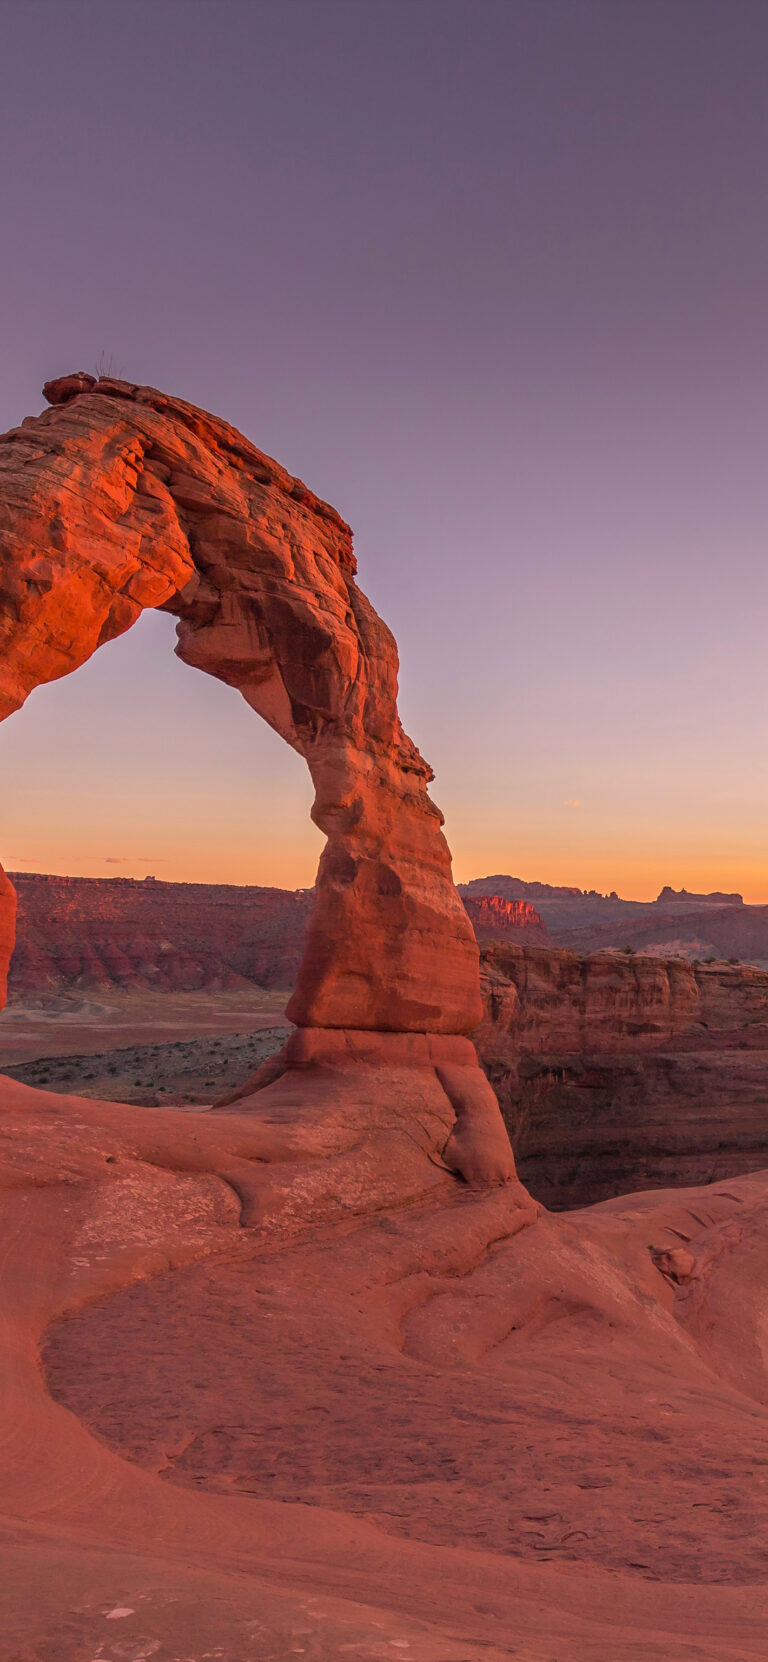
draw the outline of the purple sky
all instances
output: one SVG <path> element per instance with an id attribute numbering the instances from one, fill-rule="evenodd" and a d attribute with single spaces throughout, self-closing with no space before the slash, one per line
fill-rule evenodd
<path id="1" fill-rule="evenodd" d="M 224 415 L 336 505 L 355 527 L 361 582 L 400 641 L 403 721 L 433 765 L 459 878 L 498 871 L 649 896 L 662 884 L 734 888 L 768 901 L 765 645 L 768 394 L 768 5 L 754 0 L 109 0 L 0 0 L 0 84 L 3 367 L 0 426 L 40 409 L 43 379 L 108 358 L 128 378 L 151 382 Z M 153 614 L 69 680 L 38 691 L 0 733 L 3 793 L 0 858 L 11 868 L 310 884 L 318 849 L 304 767 L 230 691 L 174 661 L 170 620 Z"/>

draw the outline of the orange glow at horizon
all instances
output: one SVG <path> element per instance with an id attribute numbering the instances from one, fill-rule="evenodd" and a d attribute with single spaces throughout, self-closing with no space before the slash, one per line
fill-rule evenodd
<path id="1" fill-rule="evenodd" d="M 73 675 L 33 693 L 25 706 L 0 727 L 0 755 L 6 787 L 0 820 L 0 860 L 6 869 L 68 875 L 307 888 L 312 886 L 325 839 L 310 820 L 313 791 L 306 765 L 227 687 L 180 664 L 172 654 L 173 624 L 165 615 L 152 613 Z M 444 812 L 457 882 L 499 874 L 650 901 L 665 884 L 695 892 L 739 891 L 748 903 L 768 903 L 768 867 L 764 836 L 768 797 L 761 776 L 731 748 L 720 752 L 717 771 L 701 769 L 698 754 L 684 760 L 659 752 L 654 772 L 641 772 L 630 745 L 607 756 L 587 747 L 576 769 L 567 730 L 559 750 L 549 736 L 558 726 L 547 710 L 519 734 L 511 761 L 499 753 L 495 735 L 468 721 L 460 701 L 430 719 L 428 707 L 403 716 L 437 770 L 432 795 Z"/>
<path id="2" fill-rule="evenodd" d="M 160 828 L 133 854 L 123 821 L 123 841 L 116 843 L 107 815 L 101 823 L 103 844 L 122 848 L 121 854 L 101 854 L 96 847 L 86 851 L 68 828 L 60 835 L 24 835 L 21 821 L 2 842 L 2 862 L 7 870 L 79 877 L 143 878 L 151 875 L 164 882 L 271 886 L 290 889 L 312 887 L 325 839 L 308 818 L 308 801 L 280 804 L 293 810 L 287 823 L 273 829 L 254 827 L 250 836 L 187 836 L 179 848 L 177 826 L 170 832 Z M 452 840 L 454 880 L 458 883 L 496 875 L 608 893 L 614 890 L 623 899 L 654 901 L 664 885 L 697 893 L 740 892 L 747 904 L 768 904 L 768 871 L 765 858 L 749 861 L 711 855 L 685 856 L 676 840 L 666 853 L 657 845 L 650 854 L 628 850 L 623 856 L 609 848 L 575 852 L 569 845 L 516 840 L 510 844 Z"/>

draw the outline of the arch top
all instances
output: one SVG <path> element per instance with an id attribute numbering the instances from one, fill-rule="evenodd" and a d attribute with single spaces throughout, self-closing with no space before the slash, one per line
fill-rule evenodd
<path id="1" fill-rule="evenodd" d="M 50 408 L 0 438 L 0 719 L 19 707 L 33 687 L 69 673 L 133 623 L 145 607 L 161 607 L 177 615 L 180 658 L 232 685 L 307 761 L 315 787 L 314 819 L 329 839 L 321 859 L 308 943 L 288 1017 L 302 1027 L 466 1035 L 481 1019 L 477 952 L 473 932 L 453 884 L 441 815 L 426 793 L 432 772 L 402 728 L 397 711 L 397 649 L 392 635 L 357 585 L 351 531 L 336 511 L 224 421 L 152 388 L 80 372 L 46 384 Z"/>

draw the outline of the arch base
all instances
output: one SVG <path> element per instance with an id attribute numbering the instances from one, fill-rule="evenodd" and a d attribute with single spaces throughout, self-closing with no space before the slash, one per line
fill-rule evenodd
<path id="1" fill-rule="evenodd" d="M 453 1189 L 458 1178 L 474 1190 L 518 1184 L 511 1146 L 495 1095 L 479 1065 L 474 1047 L 467 1038 L 423 1033 L 387 1033 L 341 1029 L 301 1028 L 237 1092 L 214 1104 L 214 1112 L 235 1108 L 239 1115 L 256 1117 L 290 1152 L 290 1164 L 279 1159 L 270 1167 L 269 1206 L 280 1197 L 290 1213 L 296 1204 L 304 1217 L 316 1210 L 312 1196 L 326 1215 L 334 1196 L 341 1213 L 397 1204 L 427 1196 L 433 1189 Z M 264 1185 L 260 1181 L 250 1200 L 257 1208 L 265 1203 Z"/>

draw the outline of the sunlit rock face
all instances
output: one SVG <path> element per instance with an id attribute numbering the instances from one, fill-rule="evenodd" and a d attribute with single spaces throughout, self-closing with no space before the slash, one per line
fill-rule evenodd
<path id="1" fill-rule="evenodd" d="M 481 945 L 497 941 L 525 939 L 529 943 L 545 941 L 547 936 L 546 926 L 534 906 L 524 900 L 509 900 L 497 895 L 475 897 L 469 896 L 464 898 L 464 907 L 471 922 L 476 938 Z"/>
<path id="2" fill-rule="evenodd" d="M 457 1034 L 471 1032 L 480 1017 L 477 946 L 454 887 L 441 815 L 426 793 L 431 771 L 401 727 L 396 705 L 398 662 L 395 639 L 356 585 L 351 532 L 336 512 L 224 422 L 154 389 L 80 374 L 49 383 L 45 391 L 52 408 L 5 435 L 0 444 L 0 718 L 17 709 L 34 687 L 76 669 L 102 644 L 126 630 L 145 607 L 164 607 L 179 618 L 179 656 L 233 686 L 308 762 L 316 792 L 313 817 L 328 839 L 318 872 L 316 903 L 290 1016 L 299 1025 Z M 4 888 L 0 954 L 8 955 L 11 901 Z"/>

